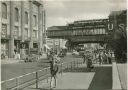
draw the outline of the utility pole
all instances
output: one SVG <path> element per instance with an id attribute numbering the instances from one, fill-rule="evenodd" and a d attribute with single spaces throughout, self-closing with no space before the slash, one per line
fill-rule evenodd
<path id="1" fill-rule="evenodd" d="M 43 21 L 42 19 L 43 24 L 42 22 L 43 29 L 42 27 L 43 31 L 42 29 L 43 33 L 42 31 L 42 36 L 43 40 L 42 38 L 43 42 L 43 52 L 48 52 L 47 51 L 47 48 L 46 51 L 44 51 L 44 49 L 46 42 L 46 13 L 44 7 L 43 8 L 42 14 L 43 13 L 42 17 Z"/>

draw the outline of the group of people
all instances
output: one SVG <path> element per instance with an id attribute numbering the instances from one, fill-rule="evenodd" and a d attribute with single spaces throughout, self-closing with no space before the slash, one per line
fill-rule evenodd
<path id="1" fill-rule="evenodd" d="M 104 64 L 111 64 L 112 63 L 111 56 L 110 52 L 102 51 L 98 51 L 100 52 L 95 53 L 92 51 L 85 51 L 83 54 L 83 63 L 86 63 L 88 69 L 89 68 L 93 68 L 93 64 L 92 64 L 96 59 L 97 61 L 95 62 L 99 62 L 99 65 Z"/>
<path id="2" fill-rule="evenodd" d="M 111 64 L 112 63 L 111 56 L 110 52 L 108 52 L 102 51 L 104 52 L 100 52 L 97 54 L 98 56 L 100 66 L 102 64 Z"/>

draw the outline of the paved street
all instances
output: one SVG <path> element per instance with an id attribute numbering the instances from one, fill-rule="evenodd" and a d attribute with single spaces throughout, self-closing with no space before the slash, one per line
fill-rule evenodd
<path id="1" fill-rule="evenodd" d="M 21 75 L 35 71 L 42 69 L 46 67 L 48 67 L 48 65 L 43 63 L 37 62 L 27 62 L 29 63 L 21 62 L 17 62 L 13 63 L 8 63 L 4 64 L 6 63 L 2 64 L 1 65 L 1 78 L 2 82 L 4 80 L 6 80 L 17 77 L 17 76 L 21 76 Z M 67 54 L 66 58 L 65 56 L 63 61 L 66 62 L 74 60 L 77 60 L 79 58 L 73 58 L 73 56 L 69 54 L 68 56 Z M 40 65 L 41 63 L 41 67 Z"/>

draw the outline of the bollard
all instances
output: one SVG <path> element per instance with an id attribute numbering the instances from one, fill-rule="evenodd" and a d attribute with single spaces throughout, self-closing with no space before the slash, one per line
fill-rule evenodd
<path id="1" fill-rule="evenodd" d="M 47 68 L 46 70 L 46 74 L 48 72 Z M 48 77 L 47 79 L 47 84 L 48 82 Z"/>
<path id="2" fill-rule="evenodd" d="M 16 78 L 16 88 L 17 86 L 16 90 L 20 89 L 19 88 L 18 78 Z"/>
<path id="3" fill-rule="evenodd" d="M 76 65 L 75 64 L 75 60 L 74 63 L 74 69 Z"/>
<path id="4" fill-rule="evenodd" d="M 36 72 L 36 88 L 38 88 L 38 72 Z"/>
<path id="5" fill-rule="evenodd" d="M 63 63 L 61 63 L 61 76 L 63 72 Z"/>
<path id="6" fill-rule="evenodd" d="M 72 61 L 71 63 L 71 71 L 72 69 Z"/>
<path id="7" fill-rule="evenodd" d="M 77 69 L 78 67 L 78 60 L 77 62 Z"/>
<path id="8" fill-rule="evenodd" d="M 67 70 L 68 68 L 68 62 L 67 64 Z"/>

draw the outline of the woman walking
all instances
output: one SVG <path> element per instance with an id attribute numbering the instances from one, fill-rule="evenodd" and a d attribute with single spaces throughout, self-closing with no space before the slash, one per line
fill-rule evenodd
<path id="1" fill-rule="evenodd" d="M 51 77 L 50 84 L 50 88 L 55 88 L 56 86 L 56 75 L 58 71 L 58 66 L 57 61 L 54 57 L 56 56 L 52 53 L 51 52 L 52 56 L 51 54 L 48 62 L 44 62 L 47 63 L 51 64 L 50 65 L 50 71 Z M 55 84 L 54 86 L 52 85 Z"/>

